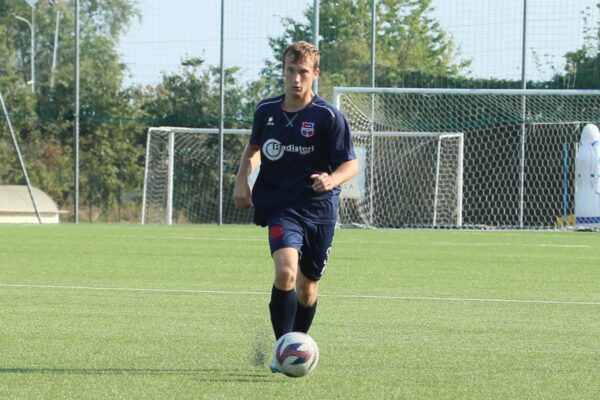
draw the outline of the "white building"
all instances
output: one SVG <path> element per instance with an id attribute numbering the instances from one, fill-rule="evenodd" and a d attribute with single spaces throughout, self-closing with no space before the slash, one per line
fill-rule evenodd
<path id="1" fill-rule="evenodd" d="M 27 223 L 39 223 L 32 201 L 26 186 L 0 185 L 0 223 L 18 223 L 22 224 Z M 32 192 L 42 223 L 46 224 L 55 223 L 59 223 L 59 214 L 61 213 L 58 209 L 56 204 L 46 193 L 41 190 L 36 188 L 32 188 Z"/>

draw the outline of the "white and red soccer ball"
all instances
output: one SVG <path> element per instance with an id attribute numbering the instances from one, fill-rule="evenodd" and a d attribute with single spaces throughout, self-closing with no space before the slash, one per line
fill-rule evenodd
<path id="1" fill-rule="evenodd" d="M 292 377 L 302 377 L 314 370 L 317 365 L 319 358 L 319 350 L 317 344 L 309 335 L 298 332 L 290 332 L 280 337 L 275 344 L 273 348 L 273 359 L 279 363 L 281 372 L 286 375 Z"/>

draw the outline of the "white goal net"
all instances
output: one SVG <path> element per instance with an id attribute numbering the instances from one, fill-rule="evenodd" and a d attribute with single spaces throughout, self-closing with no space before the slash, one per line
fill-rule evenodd
<path id="1" fill-rule="evenodd" d="M 338 223 L 343 226 L 412 227 L 454 227 L 462 225 L 462 179 L 463 157 L 463 134 L 459 132 L 437 132 L 367 131 L 368 127 L 354 123 L 353 140 L 361 168 L 358 176 L 343 186 Z"/>
<path id="2" fill-rule="evenodd" d="M 540 90 L 493 90 L 362 88 L 336 88 L 334 94 L 336 104 L 346 116 L 355 135 L 355 142 L 363 159 L 360 180 L 361 189 L 350 199 L 344 198 L 340 214 L 340 223 L 394 228 L 458 226 L 484 228 L 545 228 L 558 226 L 574 212 L 574 159 L 582 127 L 587 123 L 600 123 L 600 91 Z"/>
<path id="3" fill-rule="evenodd" d="M 377 180 L 378 185 L 391 190 L 385 197 L 397 202 L 387 217 L 411 222 L 412 226 L 456 226 L 461 224 L 462 166 L 462 133 L 382 132 L 370 133 L 356 130 L 354 137 L 356 151 L 363 167 L 358 177 L 344 186 L 340 210 L 340 223 L 345 224 L 374 226 L 372 206 L 377 205 L 382 197 L 374 198 L 367 190 L 373 183 L 366 183 L 364 178 L 373 176 L 372 171 L 366 174 L 367 154 L 372 154 L 369 145 L 374 136 L 382 146 L 379 156 L 383 163 L 377 163 L 376 169 L 387 169 Z M 251 223 L 251 212 L 234 209 L 232 202 L 234 179 L 240 154 L 248 139 L 249 130 L 225 129 L 224 166 L 221 174 L 217 129 L 154 127 L 148 130 L 146 161 L 141 222 L 146 224 L 201 223 Z M 418 165 L 419 172 L 408 175 L 403 172 L 407 169 L 416 170 Z M 413 195 L 401 197 L 399 187 Z M 421 210 L 414 214 L 413 209 Z"/>
<path id="4" fill-rule="evenodd" d="M 234 181 L 242 151 L 248 140 L 250 131 L 241 129 L 224 129 L 223 160 L 221 167 L 219 129 L 205 129 L 166 127 L 153 127 L 148 130 L 141 220 L 141 224 L 206 223 L 250 223 L 252 219 L 252 212 L 239 210 L 234 207 L 232 200 Z"/>

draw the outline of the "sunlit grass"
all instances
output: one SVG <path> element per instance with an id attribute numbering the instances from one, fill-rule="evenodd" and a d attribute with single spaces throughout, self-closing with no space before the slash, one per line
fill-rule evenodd
<path id="1" fill-rule="evenodd" d="M 258 356 L 268 356 L 273 341 L 268 314 L 272 267 L 264 230 L 256 227 L 177 226 L 164 227 L 116 225 L 0 226 L 0 398 L 245 399 L 286 398 L 346 399 L 593 399 L 600 391 L 600 374 L 597 367 L 600 356 L 600 238 L 594 233 L 549 232 L 400 231 L 337 230 L 331 261 L 323 280 L 317 316 L 310 333 L 320 345 L 321 361 L 312 375 L 298 380 L 271 374 L 265 365 L 254 365 Z"/>

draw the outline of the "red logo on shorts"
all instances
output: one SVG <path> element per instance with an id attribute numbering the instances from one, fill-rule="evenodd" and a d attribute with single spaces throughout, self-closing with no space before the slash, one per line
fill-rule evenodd
<path id="1" fill-rule="evenodd" d="M 282 226 L 272 226 L 269 231 L 269 236 L 271 240 L 276 240 L 280 239 L 284 232 L 284 230 Z"/>

